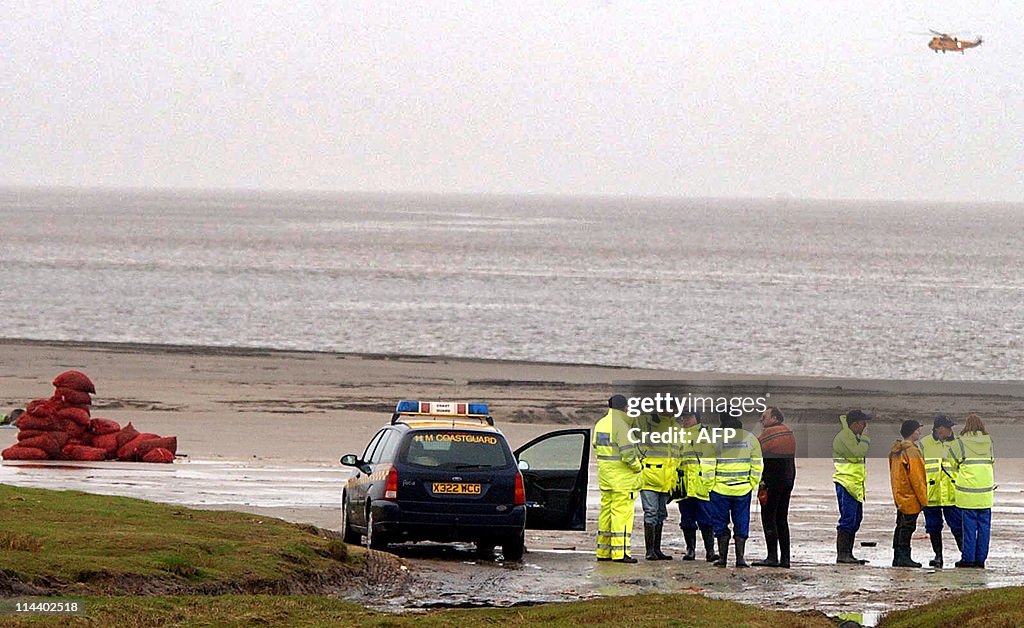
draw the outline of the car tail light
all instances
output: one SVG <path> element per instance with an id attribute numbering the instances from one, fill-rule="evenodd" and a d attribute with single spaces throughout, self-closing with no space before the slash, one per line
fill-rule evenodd
<path id="1" fill-rule="evenodd" d="M 398 482 L 399 477 L 398 474 L 398 470 L 396 467 L 392 466 L 387 474 L 384 495 L 384 499 L 391 500 L 397 500 Z"/>
<path id="2" fill-rule="evenodd" d="M 517 473 L 515 481 L 514 498 L 514 505 L 525 505 L 526 501 L 524 480 L 521 473 Z"/>

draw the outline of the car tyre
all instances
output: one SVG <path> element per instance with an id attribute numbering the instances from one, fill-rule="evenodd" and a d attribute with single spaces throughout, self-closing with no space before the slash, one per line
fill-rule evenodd
<path id="1" fill-rule="evenodd" d="M 341 518 L 341 528 L 344 542 L 350 544 L 359 544 L 362 536 L 351 528 L 350 506 L 347 494 L 344 490 L 342 495 Z"/>
<path id="2" fill-rule="evenodd" d="M 368 508 L 367 517 L 366 542 L 367 547 L 375 550 L 386 551 L 389 543 L 387 537 L 379 531 L 375 529 L 375 524 L 372 509 Z"/>
<path id="3" fill-rule="evenodd" d="M 505 540 L 502 544 L 502 553 L 505 561 L 521 561 L 525 551 L 525 542 L 524 533 L 520 532 L 519 534 Z"/>

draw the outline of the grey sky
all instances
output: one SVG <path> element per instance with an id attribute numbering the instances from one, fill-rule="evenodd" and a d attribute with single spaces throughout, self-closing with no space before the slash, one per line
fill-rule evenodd
<path id="1" fill-rule="evenodd" d="M 799 2 L 365 2 L 25 2 L 6 0 L 0 30 L 0 185 L 148 186 L 465 192 L 800 197 L 1024 201 L 1024 2 L 987 2 Z M 934 54 L 926 46 L 928 28 L 984 35 L 986 44 L 965 54 Z"/>

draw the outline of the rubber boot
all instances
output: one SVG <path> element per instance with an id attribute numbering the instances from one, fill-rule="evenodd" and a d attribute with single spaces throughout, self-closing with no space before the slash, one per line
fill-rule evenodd
<path id="1" fill-rule="evenodd" d="M 672 560 L 673 557 L 664 553 L 661 549 L 663 528 L 663 523 L 660 523 L 655 526 L 655 539 L 654 550 L 660 560 Z"/>
<path id="2" fill-rule="evenodd" d="M 686 545 L 686 552 L 683 558 L 684 561 L 691 561 L 695 560 L 696 529 L 684 529 L 683 534 Z"/>
<path id="3" fill-rule="evenodd" d="M 962 554 L 962 532 L 958 533 L 954 530 L 953 534 L 955 542 L 957 547 L 957 551 Z"/>
<path id="4" fill-rule="evenodd" d="M 644 524 L 644 538 L 646 554 L 644 559 L 651 561 L 661 560 L 655 550 L 655 526 Z"/>
<path id="5" fill-rule="evenodd" d="M 744 558 L 746 539 L 737 537 L 735 540 L 736 558 L 735 566 L 738 568 L 742 568 L 749 567 Z"/>
<path id="6" fill-rule="evenodd" d="M 756 567 L 776 567 L 780 565 L 777 553 L 777 540 L 774 535 L 765 534 L 767 549 L 767 559 L 754 561 L 751 564 Z"/>
<path id="7" fill-rule="evenodd" d="M 719 556 L 715 551 L 715 539 L 713 532 L 710 528 L 700 530 L 706 554 L 706 562 L 712 563 L 718 560 Z"/>
<path id="8" fill-rule="evenodd" d="M 730 536 L 727 534 L 722 536 L 717 537 L 718 551 L 719 557 L 714 563 L 715 566 L 722 567 L 727 567 L 727 559 L 729 551 L 729 546 Z"/>
<path id="9" fill-rule="evenodd" d="M 910 547 L 905 545 L 899 547 L 894 550 L 894 559 L 892 565 L 894 567 L 907 567 L 918 568 L 922 567 L 921 563 L 914 562 L 911 557 L 911 551 Z"/>
<path id="10" fill-rule="evenodd" d="M 789 542 L 780 540 L 780 552 L 779 567 L 784 568 L 790 568 L 790 546 Z"/>
<path id="11" fill-rule="evenodd" d="M 863 565 L 869 561 L 858 559 L 853 556 L 852 552 L 855 536 L 856 535 L 840 530 L 837 533 L 837 564 L 858 564 Z"/>
<path id="12" fill-rule="evenodd" d="M 929 566 L 938 568 L 942 568 L 943 564 L 943 551 L 942 532 L 941 531 L 931 532 L 929 533 L 931 544 L 936 557 L 929 561 Z"/>

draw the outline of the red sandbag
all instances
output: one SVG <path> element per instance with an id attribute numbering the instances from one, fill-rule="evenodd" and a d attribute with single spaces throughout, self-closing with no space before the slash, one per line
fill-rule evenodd
<path id="1" fill-rule="evenodd" d="M 67 419 L 54 419 L 54 421 L 57 425 L 57 431 L 67 432 L 72 438 L 79 438 L 86 433 L 86 427 Z"/>
<path id="2" fill-rule="evenodd" d="M 49 431 L 39 430 L 19 430 L 17 437 L 18 441 L 26 440 L 37 436 L 44 435 L 50 433 Z"/>
<path id="3" fill-rule="evenodd" d="M 83 445 L 69 445 L 63 449 L 64 457 L 69 460 L 78 461 L 103 461 L 106 457 L 106 451 L 102 449 Z"/>
<path id="4" fill-rule="evenodd" d="M 54 379 L 52 383 L 55 388 L 67 388 L 78 391 L 88 393 L 96 393 L 95 386 L 88 376 L 81 372 L 76 370 L 68 370 L 60 374 Z"/>
<path id="5" fill-rule="evenodd" d="M 135 460 L 137 457 L 137 449 L 140 444 L 147 440 L 156 439 L 160 438 L 159 436 L 154 434 L 142 433 L 135 437 L 134 439 L 118 449 L 117 456 L 118 460 L 127 461 Z"/>
<path id="6" fill-rule="evenodd" d="M 92 446 L 102 449 L 107 453 L 107 459 L 115 458 L 118 449 L 117 442 L 118 433 L 113 433 L 95 436 L 92 442 Z"/>
<path id="7" fill-rule="evenodd" d="M 47 417 L 51 416 L 58 406 L 55 402 L 49 399 L 39 399 L 29 402 L 25 409 L 25 414 L 28 414 L 40 417 Z"/>
<path id="8" fill-rule="evenodd" d="M 45 451 L 31 447 L 25 447 L 14 445 L 0 452 L 0 456 L 5 460 L 48 460 L 49 456 Z"/>
<path id="9" fill-rule="evenodd" d="M 148 439 L 140 443 L 136 448 L 135 456 L 140 458 L 145 456 L 149 452 L 155 449 L 160 448 L 169 450 L 172 454 L 176 454 L 177 442 L 176 435 L 162 438 Z"/>
<path id="10" fill-rule="evenodd" d="M 78 405 L 91 406 L 92 399 L 89 393 L 75 390 L 68 388 L 57 388 L 50 400 L 59 401 L 72 405 Z"/>
<path id="11" fill-rule="evenodd" d="M 55 457 L 59 456 L 63 447 L 69 442 L 69 436 L 63 432 L 48 432 L 36 437 L 19 441 L 17 446 L 34 448 L 42 450 L 47 453 L 49 457 Z"/>
<path id="12" fill-rule="evenodd" d="M 104 435 L 117 433 L 121 430 L 121 426 L 116 422 L 110 419 L 102 418 L 92 418 L 89 423 L 88 431 L 96 435 Z"/>
<path id="13" fill-rule="evenodd" d="M 48 417 L 42 417 L 27 413 L 23 413 L 14 424 L 22 430 L 31 431 L 53 431 L 60 430 L 63 422 L 59 419 Z"/>
<path id="14" fill-rule="evenodd" d="M 139 432 L 134 427 L 130 421 L 126 426 L 124 426 L 118 434 L 117 444 L 119 448 L 123 446 L 138 436 Z"/>
<path id="15" fill-rule="evenodd" d="M 77 407 L 66 407 L 59 410 L 55 413 L 55 417 L 61 419 L 66 419 L 74 422 L 83 427 L 88 427 L 91 419 L 89 412 Z"/>
<path id="16" fill-rule="evenodd" d="M 168 450 L 163 448 L 156 448 L 143 455 L 142 461 L 148 463 L 172 463 L 175 458 L 175 454 Z"/>

